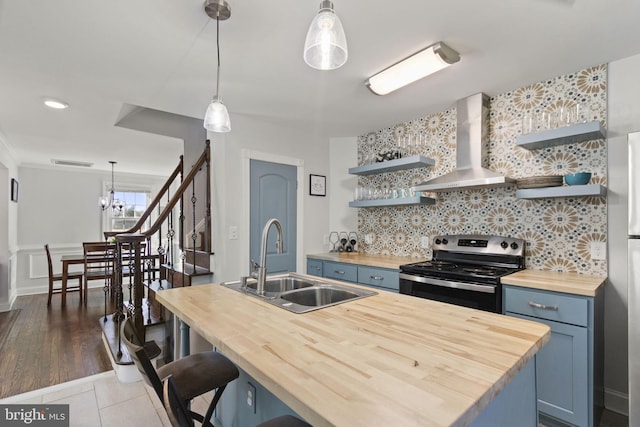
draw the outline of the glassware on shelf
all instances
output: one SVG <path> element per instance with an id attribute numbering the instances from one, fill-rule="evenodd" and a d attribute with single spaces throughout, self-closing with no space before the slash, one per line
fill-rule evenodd
<path id="1" fill-rule="evenodd" d="M 534 116 L 531 112 L 527 112 L 523 114 L 522 123 L 522 128 L 521 132 L 523 135 L 532 133 L 535 129 L 535 121 Z"/>
<path id="2" fill-rule="evenodd" d="M 576 123 L 586 123 L 590 121 L 591 121 L 591 112 L 589 103 L 585 102 L 581 102 L 581 103 L 576 104 Z"/>
<path id="3" fill-rule="evenodd" d="M 338 252 L 343 252 L 346 250 L 346 246 L 348 241 L 348 234 L 346 231 L 342 231 L 339 235 L 339 239 Z"/>
<path id="4" fill-rule="evenodd" d="M 338 247 L 339 237 L 338 232 L 332 231 L 334 232 L 330 232 L 329 239 L 332 248 L 329 252 L 336 252 L 338 251 Z"/>

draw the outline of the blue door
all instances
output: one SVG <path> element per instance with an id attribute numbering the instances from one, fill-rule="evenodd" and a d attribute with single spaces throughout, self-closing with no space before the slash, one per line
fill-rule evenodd
<path id="1" fill-rule="evenodd" d="M 294 166 L 262 161 L 252 159 L 250 165 L 250 259 L 260 263 L 261 241 L 262 231 L 267 221 L 272 218 L 277 218 L 282 225 L 283 233 L 284 249 L 282 254 L 278 254 L 276 246 L 277 232 L 275 226 L 270 229 L 267 244 L 267 256 L 266 265 L 268 273 L 296 271 L 296 238 L 297 170 Z"/>

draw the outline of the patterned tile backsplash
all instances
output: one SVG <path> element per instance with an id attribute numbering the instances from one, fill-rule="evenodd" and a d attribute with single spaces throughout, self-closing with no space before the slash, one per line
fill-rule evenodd
<path id="1" fill-rule="evenodd" d="M 526 240 L 526 268 L 598 275 L 607 275 L 606 261 L 591 260 L 591 242 L 607 242 L 607 206 L 605 197 L 568 197 L 541 199 L 516 199 L 516 186 L 462 190 L 436 193 L 436 205 L 421 205 L 358 209 L 358 227 L 361 235 L 369 234 L 373 237 L 372 244 L 363 244 L 360 249 L 367 253 L 431 258 L 431 250 L 421 248 L 421 236 L 429 236 L 431 243 L 434 236 L 442 234 L 473 234 L 510 236 Z M 606 185 L 607 159 L 605 139 L 534 150 L 523 149 L 516 145 L 516 136 L 521 133 L 523 115 L 556 110 L 561 106 L 577 103 L 588 103 L 591 120 L 599 120 L 606 128 L 607 106 L 607 65 L 600 65 L 534 84 L 492 97 L 490 101 L 489 144 L 489 168 L 515 179 L 543 175 L 559 175 L 581 171 L 593 172 L 591 183 Z M 397 138 L 409 135 L 420 135 L 423 144 L 411 154 L 422 154 L 435 160 L 436 166 L 360 177 L 359 185 L 384 191 L 412 186 L 455 169 L 456 145 L 456 105 L 449 109 L 362 135 L 358 139 L 358 165 L 369 164 L 378 153 L 397 150 Z"/>

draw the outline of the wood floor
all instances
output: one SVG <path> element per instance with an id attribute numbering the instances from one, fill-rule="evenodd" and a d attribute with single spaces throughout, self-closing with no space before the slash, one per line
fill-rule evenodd
<path id="1" fill-rule="evenodd" d="M 89 290 L 87 307 L 81 306 L 79 302 L 78 293 L 67 293 L 67 308 L 60 308 L 60 295 L 54 295 L 51 306 L 47 308 L 47 294 L 17 297 L 13 308 L 18 313 L 4 314 L 0 319 L 0 398 L 2 398 L 107 371 L 112 369 L 110 361 L 102 342 L 99 320 L 104 312 L 104 295 L 101 288 Z"/>

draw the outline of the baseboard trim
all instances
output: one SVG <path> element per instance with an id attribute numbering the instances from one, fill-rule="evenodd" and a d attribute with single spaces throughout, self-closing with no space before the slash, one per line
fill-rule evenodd
<path id="1" fill-rule="evenodd" d="M 619 391 L 605 388 L 605 394 L 604 399 L 605 407 L 610 410 L 624 415 L 628 417 L 629 411 L 629 399 L 628 394 L 620 392 Z"/>
<path id="2" fill-rule="evenodd" d="M 45 286 L 36 286 L 21 288 L 19 289 L 18 296 L 32 295 L 41 294 L 48 294 L 48 284 Z M 94 283 L 89 285 L 87 289 L 104 288 L 104 283 L 99 283 L 101 282 L 94 281 Z"/>

